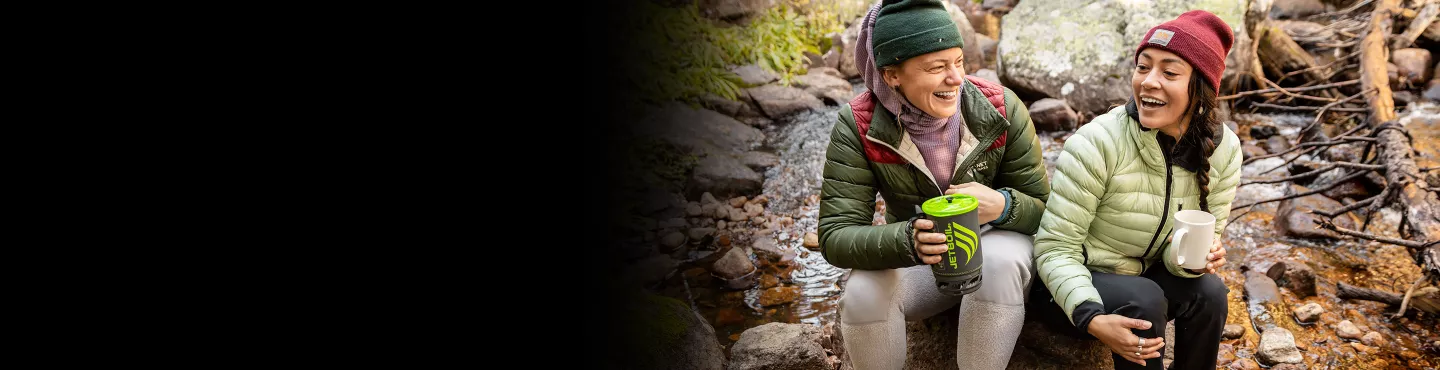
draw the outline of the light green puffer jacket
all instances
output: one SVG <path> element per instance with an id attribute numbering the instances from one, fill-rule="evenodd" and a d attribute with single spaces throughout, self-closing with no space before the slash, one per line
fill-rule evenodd
<path id="1" fill-rule="evenodd" d="M 1035 238 L 1036 266 L 1042 280 L 1069 317 L 1073 318 L 1073 310 L 1087 300 L 1104 304 L 1092 283 L 1091 271 L 1137 276 L 1157 263 L 1163 263 L 1173 275 L 1189 278 L 1200 277 L 1163 258 L 1169 251 L 1169 237 L 1175 223 L 1171 215 L 1183 209 L 1198 209 L 1199 190 L 1194 173 L 1178 165 L 1168 164 L 1157 138 L 1161 131 L 1143 129 L 1122 105 L 1098 117 L 1068 138 L 1057 161 L 1052 183 L 1052 192 Z M 1210 212 L 1216 216 L 1216 241 L 1224 229 L 1241 175 L 1242 147 L 1236 134 L 1223 126 L 1224 131 L 1210 160 L 1210 192 L 1207 200 Z"/>

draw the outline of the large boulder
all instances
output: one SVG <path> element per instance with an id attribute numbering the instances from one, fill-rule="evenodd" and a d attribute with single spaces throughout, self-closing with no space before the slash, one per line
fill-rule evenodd
<path id="1" fill-rule="evenodd" d="M 813 95 L 799 88 L 782 86 L 772 84 L 753 88 L 745 89 L 745 93 L 761 111 L 765 116 L 771 119 L 780 119 L 796 113 L 814 109 L 820 109 L 824 107 L 824 103 Z"/>
<path id="2" fill-rule="evenodd" d="M 632 294 L 622 303 L 626 306 L 614 312 L 622 312 L 624 316 L 617 319 L 624 325 L 616 325 L 624 333 L 619 333 L 620 343 L 615 343 L 620 349 L 609 358 L 617 368 L 642 369 L 698 369 L 717 370 L 724 369 L 726 357 L 713 329 L 702 317 L 685 304 L 673 298 L 651 294 Z"/>
<path id="3" fill-rule="evenodd" d="M 727 369 L 732 370 L 834 370 L 833 365 L 821 343 L 825 339 L 820 327 L 804 324 L 776 323 L 772 322 L 745 330 L 731 350 L 731 361 Z"/>
<path id="4" fill-rule="evenodd" d="M 977 32 L 972 26 L 964 10 L 961 6 L 955 5 L 948 1 L 943 2 L 951 18 L 956 24 L 962 37 L 963 45 L 962 49 L 965 59 L 965 71 L 976 71 L 984 67 L 983 47 L 977 38 Z"/>
<path id="5" fill-rule="evenodd" d="M 746 165 L 743 160 L 744 154 L 759 146 L 764 139 L 764 135 L 758 130 L 723 114 L 706 109 L 697 109 L 681 103 L 670 103 L 644 116 L 633 128 L 639 135 L 658 139 L 676 146 L 700 159 L 687 183 L 687 198 L 698 197 L 701 193 L 708 192 L 723 196 L 758 193 L 764 177 Z"/>
<path id="6" fill-rule="evenodd" d="M 1080 339 L 1058 331 L 1041 322 L 1037 316 L 1040 310 L 1028 310 L 1027 320 L 1018 339 L 1010 360 L 1009 369 L 1111 369 L 1113 365 L 1109 350 L 1097 340 Z M 904 368 L 909 369 L 942 370 L 958 369 L 956 346 L 956 334 L 958 330 L 958 306 L 923 320 L 907 322 L 907 357 Z"/>
<path id="7" fill-rule="evenodd" d="M 1185 11 L 1203 9 L 1214 13 L 1231 26 L 1232 30 L 1243 34 L 1245 2 L 1230 0 L 1163 0 L 1141 1 L 1069 0 L 1027 0 L 1019 3 L 1005 18 L 998 48 L 1000 74 L 1005 85 L 1035 99 L 1048 97 L 1067 100 L 1077 111 L 1098 114 L 1117 104 L 1123 104 L 1129 96 L 1130 77 L 1133 72 L 1134 51 L 1147 31 L 1154 26 L 1174 18 Z"/>
<path id="8" fill-rule="evenodd" d="M 833 105 L 838 105 L 846 103 L 853 97 L 853 87 L 848 81 L 826 73 L 824 69 L 812 69 L 805 75 L 795 76 L 792 81 L 794 87 L 803 89 L 808 93 Z"/>

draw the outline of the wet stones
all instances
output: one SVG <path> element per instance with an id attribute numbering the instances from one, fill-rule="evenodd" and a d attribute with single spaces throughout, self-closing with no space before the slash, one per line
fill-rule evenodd
<path id="1" fill-rule="evenodd" d="M 766 307 L 780 305 L 792 302 L 800 296 L 800 287 L 792 286 L 776 286 L 761 291 L 758 300 L 759 305 Z"/>
<path id="2" fill-rule="evenodd" d="M 1242 337 L 1245 331 L 1241 325 L 1229 324 L 1224 326 L 1222 334 L 1222 339 L 1226 340 L 1239 338 Z"/>
<path id="3" fill-rule="evenodd" d="M 1327 230 L 1317 229 L 1315 221 L 1319 216 L 1310 214 L 1310 210 L 1335 210 L 1344 206 L 1340 203 L 1330 198 L 1318 195 L 1312 195 L 1299 198 L 1284 200 L 1280 202 L 1276 216 L 1277 220 L 1273 223 L 1278 230 L 1286 235 L 1303 238 L 1324 238 L 1333 239 L 1338 238 L 1336 234 Z M 1352 230 L 1356 230 L 1356 224 L 1348 213 L 1333 219 L 1336 226 Z M 1286 196 L 1310 191 L 1310 189 L 1303 186 L 1292 184 L 1287 190 Z"/>
<path id="4" fill-rule="evenodd" d="M 1252 139 L 1259 140 L 1265 140 L 1278 134 L 1278 130 L 1274 126 L 1262 124 L 1251 125 L 1249 129 L 1249 134 Z"/>
<path id="5" fill-rule="evenodd" d="M 711 269 L 714 276 L 722 280 L 724 288 L 731 289 L 743 289 L 754 285 L 756 272 L 758 270 L 750 260 L 747 253 L 741 248 L 730 248 L 725 255 L 715 262 Z"/>
<path id="6" fill-rule="evenodd" d="M 1385 340 L 1381 334 L 1377 332 L 1371 331 L 1363 336 L 1360 340 L 1363 343 L 1370 346 L 1374 346 L 1378 347 L 1384 344 Z"/>
<path id="7" fill-rule="evenodd" d="M 1299 350 L 1296 346 L 1293 334 L 1289 331 L 1283 328 L 1275 327 L 1266 330 L 1262 333 L 1260 343 L 1257 350 L 1257 359 L 1263 364 L 1269 366 L 1284 363 L 1301 363 L 1303 359 Z"/>
<path id="8" fill-rule="evenodd" d="M 817 234 L 813 232 L 807 232 L 804 237 L 803 243 L 802 245 L 806 248 L 813 250 L 820 250 L 820 247 Z"/>
<path id="9" fill-rule="evenodd" d="M 1284 286 L 1299 297 L 1304 298 L 1316 295 L 1316 273 L 1306 264 L 1301 262 L 1291 261 L 1282 261 L 1276 263 L 1267 271 L 1266 275 L 1275 281 L 1280 286 Z"/>
<path id="10" fill-rule="evenodd" d="M 1250 309 L 1251 319 L 1254 324 L 1262 333 L 1276 326 L 1275 318 L 1271 317 L 1269 307 L 1274 307 L 1281 304 L 1278 286 L 1271 278 L 1254 270 L 1249 270 L 1244 273 L 1245 278 L 1244 289 L 1247 305 L 1263 309 Z"/>
<path id="11" fill-rule="evenodd" d="M 1349 320 L 1345 320 L 1337 324 L 1335 328 L 1337 334 L 1340 338 L 1354 340 L 1358 340 L 1362 338 L 1362 331 Z"/>
<path id="12" fill-rule="evenodd" d="M 1322 313 L 1324 312 L 1323 308 L 1318 304 L 1312 302 L 1295 309 L 1294 313 L 1297 320 L 1302 323 L 1311 323 L 1317 321 Z"/>

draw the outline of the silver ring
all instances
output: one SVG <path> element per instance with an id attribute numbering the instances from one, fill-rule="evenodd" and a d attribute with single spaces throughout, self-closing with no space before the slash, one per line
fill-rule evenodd
<path id="1" fill-rule="evenodd" d="M 1140 352 L 1135 352 L 1135 354 L 1137 357 L 1141 356 Z"/>
<path id="2" fill-rule="evenodd" d="M 1143 347 L 1144 345 L 1144 338 L 1139 338 L 1139 343 L 1137 347 Z"/>

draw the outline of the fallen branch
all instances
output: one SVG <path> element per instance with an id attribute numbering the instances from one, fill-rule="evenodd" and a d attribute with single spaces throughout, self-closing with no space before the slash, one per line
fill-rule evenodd
<path id="1" fill-rule="evenodd" d="M 1374 165 L 1346 162 L 1334 162 L 1304 173 L 1283 178 L 1273 179 L 1256 180 L 1240 184 L 1239 186 L 1243 186 L 1253 184 L 1259 184 L 1276 183 L 1297 180 L 1315 176 L 1327 171 L 1338 167 L 1342 167 L 1354 169 L 1373 170 L 1381 170 L 1387 167 L 1383 165 Z"/>
<path id="2" fill-rule="evenodd" d="M 1358 80 L 1353 80 L 1314 86 L 1291 88 L 1285 89 L 1290 92 L 1299 92 L 1324 89 L 1336 87 L 1341 87 L 1359 83 L 1362 81 Z M 1255 90 L 1243 92 L 1231 95 L 1223 96 L 1216 99 L 1218 100 L 1228 100 L 1246 96 L 1267 93 L 1279 92 L 1279 90 L 1272 88 L 1269 89 Z"/>
<path id="3" fill-rule="evenodd" d="M 1392 317 L 1397 318 L 1402 317 L 1406 310 L 1414 293 L 1426 279 L 1425 273 L 1420 275 L 1414 282 L 1404 295 L 1397 313 Z"/>
<path id="4" fill-rule="evenodd" d="M 1355 299 L 1379 302 L 1391 305 L 1400 305 L 1405 303 L 1403 295 L 1373 289 L 1354 286 L 1340 281 L 1337 285 L 1336 297 L 1342 299 Z M 1440 313 L 1440 297 L 1437 293 L 1440 289 L 1433 287 L 1427 287 L 1414 292 L 1418 293 L 1414 308 L 1431 314 Z M 1422 274 L 1422 279 L 1426 277 Z"/>
<path id="5" fill-rule="evenodd" d="M 1319 193 L 1329 190 L 1345 182 L 1362 176 L 1370 171 L 1359 171 L 1338 180 L 1334 183 L 1315 189 L 1309 191 L 1276 198 L 1248 203 L 1232 207 L 1233 210 L 1260 204 L 1274 202 L 1302 197 Z"/>
<path id="6" fill-rule="evenodd" d="M 1340 234 L 1383 243 L 1402 246 L 1413 249 L 1420 249 L 1428 243 L 1425 243 L 1385 237 L 1359 232 L 1342 228 L 1325 219 L 1316 219 L 1312 220 L 1322 229 L 1333 231 Z"/>
<path id="7" fill-rule="evenodd" d="M 1321 106 L 1288 106 L 1260 103 L 1251 103 L 1253 106 L 1290 111 L 1312 111 L 1325 109 L 1326 110 L 1340 112 L 1369 112 L 1369 108 L 1328 108 Z"/>
<path id="8" fill-rule="evenodd" d="M 1313 19 L 1322 17 L 1347 14 L 1352 12 L 1372 2 L 1374 0 L 1364 0 L 1346 9 L 1333 12 L 1319 14 L 1312 16 L 1306 18 L 1308 19 Z"/>

